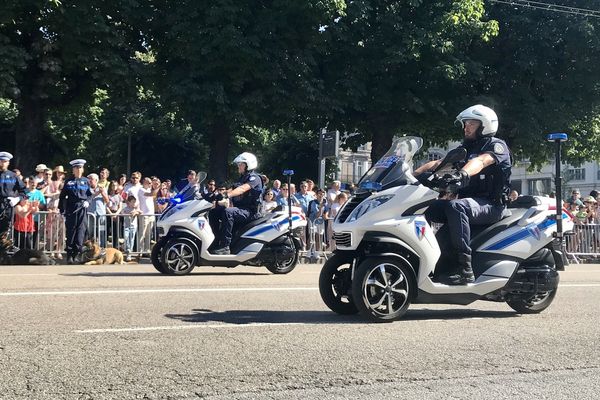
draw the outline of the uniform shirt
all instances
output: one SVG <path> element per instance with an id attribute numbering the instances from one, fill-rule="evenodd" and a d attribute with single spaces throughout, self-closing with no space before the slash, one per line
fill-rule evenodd
<path id="1" fill-rule="evenodd" d="M 489 154 L 495 161 L 495 163 L 486 167 L 476 175 L 470 177 L 469 184 L 464 188 L 459 190 L 459 197 L 463 198 L 468 197 L 473 197 L 486 198 L 496 202 L 502 201 L 503 197 L 508 196 L 510 189 L 510 178 L 512 166 L 510 152 L 507 145 L 503 140 L 493 137 L 487 137 L 471 142 L 465 142 L 461 145 L 467 150 L 467 155 L 465 163 L 478 156 L 484 154 Z"/>
<path id="2" fill-rule="evenodd" d="M 238 187 L 248 183 L 251 189 L 241 195 L 237 196 L 231 198 L 234 206 L 239 208 L 252 210 L 256 212 L 259 206 L 263 188 L 262 180 L 259 175 L 254 172 L 248 172 L 243 175 L 235 186 Z"/>
<path id="3" fill-rule="evenodd" d="M 0 173 L 0 200 L 5 199 L 8 197 L 25 196 L 25 186 L 19 177 L 18 178 L 14 172 L 8 170 Z"/>
<path id="4" fill-rule="evenodd" d="M 65 182 L 59 198 L 59 210 L 64 211 L 71 212 L 82 206 L 83 201 L 89 201 L 93 194 L 89 186 L 89 180 L 85 177 L 78 178 L 72 177 Z"/>

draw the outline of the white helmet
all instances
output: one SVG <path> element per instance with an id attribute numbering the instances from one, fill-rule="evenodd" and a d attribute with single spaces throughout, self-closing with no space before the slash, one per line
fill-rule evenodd
<path id="1" fill-rule="evenodd" d="M 495 112 L 490 108 L 479 104 L 470 107 L 461 112 L 456 118 L 456 121 L 458 121 L 464 129 L 464 120 L 474 119 L 475 120 L 479 120 L 482 124 L 480 135 L 483 136 L 494 136 L 498 129 L 498 118 Z"/>
<path id="2" fill-rule="evenodd" d="M 237 156 L 233 161 L 234 164 L 245 163 L 247 166 L 247 170 L 250 171 L 256 169 L 258 165 L 257 159 L 255 155 L 251 153 L 247 152 L 244 152 Z"/>

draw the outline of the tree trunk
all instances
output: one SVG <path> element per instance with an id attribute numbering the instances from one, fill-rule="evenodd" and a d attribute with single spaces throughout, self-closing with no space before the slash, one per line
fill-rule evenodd
<path id="1" fill-rule="evenodd" d="M 228 124 L 223 120 L 221 120 L 209 127 L 210 143 L 209 170 L 208 179 L 214 179 L 219 184 L 225 182 L 228 176 L 229 156 L 229 146 L 231 134 L 231 130 Z"/>
<path id="2" fill-rule="evenodd" d="M 390 147 L 392 143 L 394 135 L 393 131 L 395 130 L 380 126 L 376 127 L 372 136 L 371 160 L 374 165 L 387 151 Z"/>
<path id="3" fill-rule="evenodd" d="M 17 168 L 21 170 L 24 176 L 31 174 L 34 170 L 35 165 L 47 162 L 44 160 L 40 160 L 40 156 L 45 145 L 44 140 L 45 118 L 44 105 L 39 101 L 25 96 L 19 100 L 19 112 L 16 123 L 16 132 L 14 161 L 10 164 L 12 168 Z"/>

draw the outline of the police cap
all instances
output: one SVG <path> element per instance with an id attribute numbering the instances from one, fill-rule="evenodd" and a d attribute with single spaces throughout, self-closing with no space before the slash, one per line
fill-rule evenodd
<path id="1" fill-rule="evenodd" d="M 72 167 L 82 167 L 86 164 L 86 160 L 82 159 L 75 159 L 69 162 Z"/>
<path id="2" fill-rule="evenodd" d="M 0 161 L 10 161 L 13 157 L 14 156 L 10 153 L 6 152 L 0 152 Z"/>

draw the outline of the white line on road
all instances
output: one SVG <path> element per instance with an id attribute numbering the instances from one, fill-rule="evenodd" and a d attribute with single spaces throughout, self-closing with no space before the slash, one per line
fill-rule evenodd
<path id="1" fill-rule="evenodd" d="M 158 293 L 190 293 L 213 292 L 258 292 L 281 291 L 318 291 L 317 287 L 267 287 L 263 288 L 245 287 L 230 288 L 224 287 L 222 288 L 182 288 L 160 289 L 124 289 L 102 290 L 89 290 L 67 291 L 43 291 L 21 292 L 0 292 L 0 297 L 27 296 L 51 296 L 74 295 L 81 295 L 114 294 L 135 294 Z"/>
<path id="2" fill-rule="evenodd" d="M 93 329 L 75 330 L 76 333 L 108 333 L 131 332 L 158 331 L 173 330 L 202 329 L 245 328 L 276 326 L 309 325 L 309 323 L 293 322 L 289 323 L 259 323 L 237 324 L 214 324 L 192 325 L 178 325 L 164 326 L 144 327 L 122 328 Z"/>

